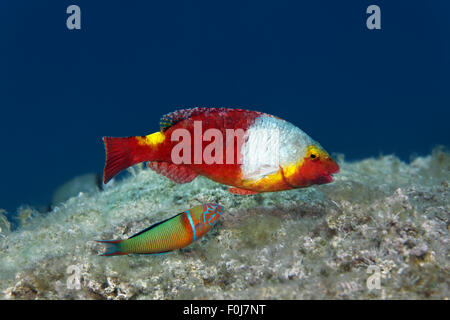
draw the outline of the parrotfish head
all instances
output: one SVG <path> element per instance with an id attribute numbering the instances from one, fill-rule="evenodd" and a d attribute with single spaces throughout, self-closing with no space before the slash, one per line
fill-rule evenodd
<path id="1" fill-rule="evenodd" d="M 305 187 L 316 184 L 325 184 L 333 181 L 332 175 L 339 172 L 339 166 L 331 157 L 320 145 L 312 144 L 307 147 L 304 156 L 303 156 L 293 174 L 287 177 L 289 184 L 295 187 Z"/>

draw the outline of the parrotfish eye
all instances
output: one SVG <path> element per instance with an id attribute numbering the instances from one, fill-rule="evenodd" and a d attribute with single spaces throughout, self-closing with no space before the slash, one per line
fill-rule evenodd
<path id="1" fill-rule="evenodd" d="M 305 158 L 308 158 L 314 161 L 316 161 L 320 159 L 322 152 L 322 150 L 318 147 L 315 145 L 310 145 L 307 149 L 306 153 Z"/>
<path id="2" fill-rule="evenodd" d="M 320 158 L 320 154 L 315 150 L 311 150 L 309 156 L 310 158 L 314 160 L 318 160 Z"/>

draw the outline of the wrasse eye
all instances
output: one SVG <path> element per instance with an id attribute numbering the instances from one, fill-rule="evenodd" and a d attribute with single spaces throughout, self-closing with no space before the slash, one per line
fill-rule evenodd
<path id="1" fill-rule="evenodd" d="M 319 155 L 314 153 L 311 153 L 310 156 L 311 159 L 318 159 L 319 157 Z"/>

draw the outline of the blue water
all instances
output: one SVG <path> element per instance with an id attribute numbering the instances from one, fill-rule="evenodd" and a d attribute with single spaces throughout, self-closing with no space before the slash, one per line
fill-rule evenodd
<path id="1" fill-rule="evenodd" d="M 101 136 L 143 135 L 157 131 L 159 116 L 186 106 L 218 106 L 245 107 L 277 115 L 297 125 L 321 143 L 328 151 L 344 153 L 348 160 L 393 153 L 408 161 L 411 155 L 428 154 L 435 145 L 450 145 L 449 117 L 450 113 L 450 1 L 363 1 L 110 1 L 63 0 L 39 1 L 2 0 L 0 4 L 0 132 L 2 139 L 1 158 L 0 207 L 14 213 L 16 207 L 24 202 L 34 205 L 48 204 L 54 189 L 74 176 L 90 172 L 101 172 L 105 163 Z M 381 6 L 381 30 L 367 30 L 365 9 L 372 3 Z M 66 7 L 75 3 L 81 7 L 81 30 L 67 30 L 66 25 Z"/>

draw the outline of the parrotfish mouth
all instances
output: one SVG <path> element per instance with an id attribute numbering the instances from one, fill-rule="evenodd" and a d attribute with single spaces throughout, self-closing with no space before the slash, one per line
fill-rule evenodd
<path id="1" fill-rule="evenodd" d="M 332 174 L 323 174 L 325 175 L 321 175 L 317 180 L 317 184 L 324 184 L 329 183 L 333 181 L 333 177 Z"/>
<path id="2" fill-rule="evenodd" d="M 339 167 L 336 165 L 337 166 L 330 171 L 319 176 L 317 183 L 320 184 L 324 184 L 329 183 L 334 181 L 333 176 L 333 175 L 338 173 L 339 171 Z"/>

